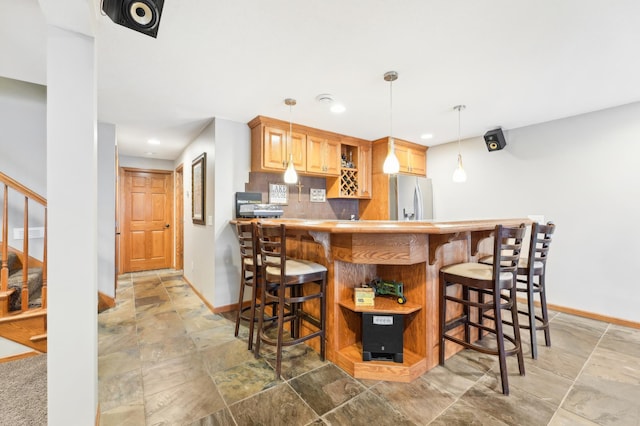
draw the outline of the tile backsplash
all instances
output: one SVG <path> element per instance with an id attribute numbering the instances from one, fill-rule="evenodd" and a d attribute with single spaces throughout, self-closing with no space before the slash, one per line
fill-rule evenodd
<path id="1" fill-rule="evenodd" d="M 296 184 L 284 184 L 283 174 L 255 172 L 249 172 L 249 182 L 245 184 L 245 192 L 262 192 L 262 202 L 269 203 L 269 184 L 277 184 L 286 185 L 288 190 L 288 203 L 282 206 L 284 218 L 327 219 L 349 220 L 353 216 L 358 219 L 358 199 L 328 199 L 324 202 L 310 202 L 310 189 L 326 189 L 326 178 L 317 177 L 299 176 L 300 187 Z"/>

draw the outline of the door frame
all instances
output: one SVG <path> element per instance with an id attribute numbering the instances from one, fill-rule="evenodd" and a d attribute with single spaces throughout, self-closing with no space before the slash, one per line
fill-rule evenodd
<path id="1" fill-rule="evenodd" d="M 174 206 L 174 235 L 175 239 L 174 246 L 175 251 L 174 256 L 174 269 L 179 270 L 184 270 L 184 170 L 182 162 L 181 164 L 177 166 L 174 172 L 174 193 L 175 197 Z"/>

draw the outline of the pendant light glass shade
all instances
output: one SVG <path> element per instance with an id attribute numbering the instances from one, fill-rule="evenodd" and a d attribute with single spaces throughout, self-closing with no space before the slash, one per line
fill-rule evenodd
<path id="1" fill-rule="evenodd" d="M 293 156 L 291 153 L 290 156 L 287 168 L 284 175 L 284 182 L 290 184 L 298 183 L 297 182 L 298 179 L 297 174 L 293 162 Z"/>
<path id="2" fill-rule="evenodd" d="M 383 172 L 387 174 L 395 174 L 399 172 L 400 165 L 397 157 L 395 153 L 395 149 L 394 142 L 393 138 L 390 138 L 388 153 L 383 164 Z"/>
<path id="3" fill-rule="evenodd" d="M 285 104 L 289 106 L 290 110 L 290 126 L 288 138 L 289 140 L 289 158 L 288 165 L 285 172 L 284 177 L 284 182 L 288 184 L 292 184 L 297 183 L 298 179 L 297 173 L 294 166 L 293 155 L 292 151 L 293 147 L 292 134 L 292 106 L 296 105 L 296 100 L 291 98 L 285 99 Z"/>
<path id="4" fill-rule="evenodd" d="M 398 73 L 394 71 L 390 71 L 384 74 L 384 80 L 390 82 L 390 128 L 388 148 L 388 153 L 383 164 L 383 172 L 386 174 L 397 174 L 400 169 L 399 161 L 395 153 L 395 147 L 393 135 L 393 107 L 392 84 L 398 77 Z"/>
<path id="5" fill-rule="evenodd" d="M 467 180 L 467 176 L 462 164 L 462 158 L 461 154 L 458 154 L 458 163 L 456 169 L 454 170 L 453 177 L 453 182 L 460 183 L 464 182 Z"/>
<path id="6" fill-rule="evenodd" d="M 460 126 L 461 120 L 460 116 L 461 110 L 467 107 L 464 105 L 458 105 L 454 106 L 454 110 L 458 110 L 458 150 L 457 165 L 452 177 L 453 182 L 458 183 L 462 183 L 467 181 L 467 175 L 463 167 L 462 161 L 461 148 L 461 133 Z"/>

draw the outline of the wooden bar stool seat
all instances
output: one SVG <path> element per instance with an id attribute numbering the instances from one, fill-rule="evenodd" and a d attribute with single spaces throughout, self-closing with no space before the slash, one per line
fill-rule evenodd
<path id="1" fill-rule="evenodd" d="M 446 266 L 440 269 L 440 334 L 439 363 L 444 366 L 445 358 L 445 342 L 449 340 L 469 349 L 498 356 L 503 394 L 509 395 L 506 356 L 517 355 L 520 374 L 525 374 L 520 335 L 517 318 L 516 291 L 516 274 L 522 243 L 526 228 L 523 223 L 520 227 L 511 228 L 497 225 L 494 232 L 494 257 L 500 261 L 492 265 L 470 262 Z M 513 337 L 503 333 L 502 311 L 510 312 L 513 323 Z M 497 348 L 490 348 L 480 343 L 484 332 L 495 335 Z M 449 319 L 447 314 L 448 305 L 461 306 L 461 314 Z M 495 319 L 489 326 L 482 322 L 483 313 L 491 310 Z M 463 326 L 464 338 L 455 335 L 459 326 Z M 472 328 L 477 331 L 477 340 L 472 341 Z M 472 317 L 473 311 L 477 311 L 476 322 Z M 510 347 L 505 346 L 505 341 L 510 342 Z M 487 295 L 491 299 L 485 302 Z"/>
<path id="2" fill-rule="evenodd" d="M 548 253 L 555 227 L 551 221 L 546 224 L 532 223 L 528 254 L 520 257 L 517 272 L 517 291 L 526 295 L 527 310 L 518 308 L 518 312 L 528 318 L 528 323 L 519 323 L 520 328 L 529 330 L 530 337 L 532 358 L 537 359 L 537 341 L 536 330 L 544 330 L 546 346 L 551 346 L 548 311 L 546 300 L 545 278 Z M 535 314 L 535 297 L 537 293 L 541 310 L 541 315 Z M 488 256 L 480 259 L 479 262 L 491 265 L 493 262 L 493 256 Z"/>
<path id="3" fill-rule="evenodd" d="M 281 374 L 282 352 L 283 347 L 297 344 L 316 337 L 320 338 L 320 359 L 325 360 L 326 285 L 327 279 L 327 268 L 320 264 L 306 260 L 286 258 L 286 228 L 284 224 L 276 225 L 257 223 L 257 233 L 262 265 L 262 292 L 264 296 L 264 303 L 276 303 L 277 319 L 270 323 L 265 323 L 264 316 L 259 314 L 258 331 L 255 349 L 256 358 L 260 355 L 260 344 L 265 343 L 276 347 L 276 360 L 275 375 L 278 380 Z M 301 320 L 312 324 L 317 330 L 301 336 Z M 319 307 L 312 312 L 311 309 L 305 309 L 305 303 L 318 299 Z M 289 324 L 290 338 L 285 339 L 284 334 L 285 324 Z M 267 331 L 276 326 L 276 337 L 268 336 Z"/>

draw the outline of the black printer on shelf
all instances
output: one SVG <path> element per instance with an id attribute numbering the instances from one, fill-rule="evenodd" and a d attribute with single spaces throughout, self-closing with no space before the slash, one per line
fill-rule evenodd
<path id="1" fill-rule="evenodd" d="M 283 212 L 281 206 L 274 204 L 268 204 L 262 203 L 262 193 L 242 192 L 236 192 L 236 218 L 278 218 L 282 216 Z"/>

